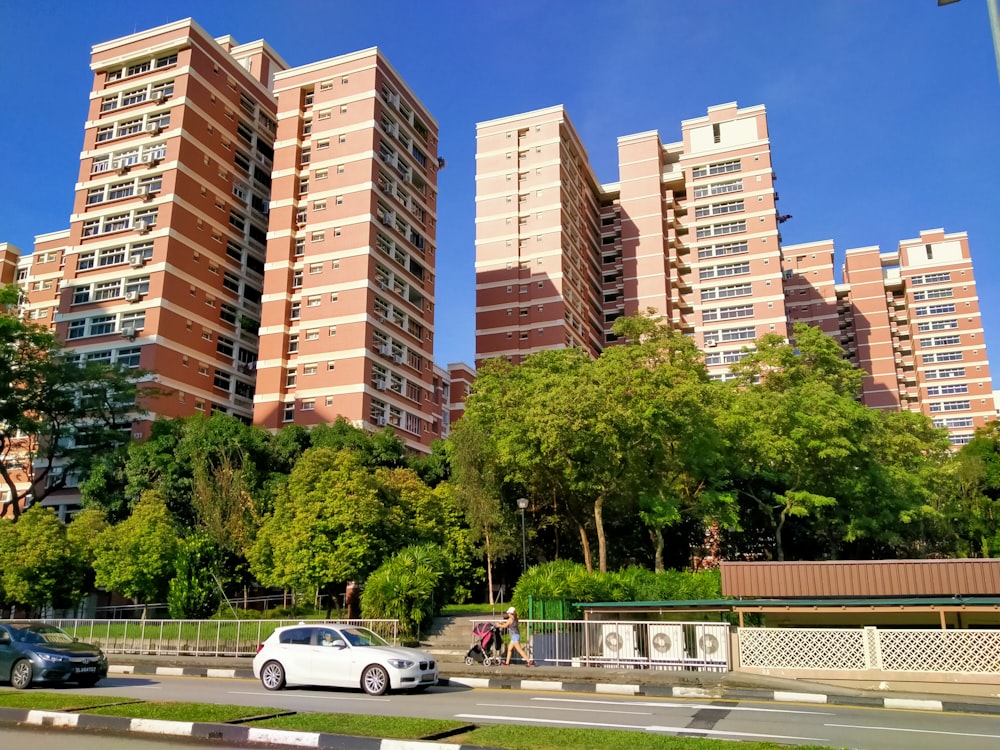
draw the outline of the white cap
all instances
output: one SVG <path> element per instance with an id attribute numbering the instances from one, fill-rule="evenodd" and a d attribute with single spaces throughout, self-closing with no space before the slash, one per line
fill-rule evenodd
<path id="1" fill-rule="evenodd" d="M 507 613 L 507 614 L 511 614 L 516 612 L 516 611 L 515 607 L 512 606 L 508 608 Z"/>

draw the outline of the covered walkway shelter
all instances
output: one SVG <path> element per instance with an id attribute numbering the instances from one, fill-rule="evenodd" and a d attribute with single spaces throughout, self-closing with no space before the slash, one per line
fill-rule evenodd
<path id="1" fill-rule="evenodd" d="M 794 562 L 722 562 L 721 567 L 723 598 L 710 600 L 578 603 L 586 621 L 627 620 L 659 621 L 685 619 L 727 621 L 732 614 L 740 627 L 751 624 L 775 627 L 856 627 L 861 626 L 957 629 L 1000 628 L 1000 559 L 957 559 L 945 560 L 818 561 Z"/>

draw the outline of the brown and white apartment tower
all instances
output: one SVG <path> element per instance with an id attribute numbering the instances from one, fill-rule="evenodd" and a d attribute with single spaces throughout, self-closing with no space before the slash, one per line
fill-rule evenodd
<path id="1" fill-rule="evenodd" d="M 682 141 L 663 144 L 656 130 L 618 138 L 619 182 L 601 185 L 595 178 L 580 139 L 561 105 L 477 125 L 476 259 L 476 360 L 502 356 L 515 363 L 534 351 L 575 345 L 595 355 L 616 341 L 611 329 L 616 318 L 651 309 L 699 343 L 711 377 L 723 380 L 757 338 L 769 332 L 788 337 L 795 321 L 809 322 L 838 339 L 852 362 L 867 372 L 861 397 L 871 407 L 923 411 L 948 430 L 953 444 L 960 445 L 996 413 L 967 236 L 932 230 L 900 243 L 896 252 L 882 254 L 877 247 L 848 250 L 840 284 L 834 280 L 834 248 L 832 240 L 782 247 L 779 213 L 765 107 L 740 108 L 733 103 L 708 108 L 707 116 L 681 122 Z"/>
<path id="2" fill-rule="evenodd" d="M 433 362 L 435 240 L 438 151 L 436 121 L 377 48 L 373 48 L 281 72 L 275 76 L 278 124 L 270 215 L 254 424 L 275 430 L 288 423 L 311 425 L 331 422 L 339 415 L 371 430 L 391 425 L 409 448 L 426 451 L 432 440 L 441 436 L 439 380 Z"/>

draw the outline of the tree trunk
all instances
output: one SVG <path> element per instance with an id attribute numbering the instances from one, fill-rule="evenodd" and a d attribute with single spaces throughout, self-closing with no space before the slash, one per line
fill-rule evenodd
<path id="1" fill-rule="evenodd" d="M 580 533 L 585 565 L 588 573 L 593 573 L 593 565 L 589 541 L 585 528 L 583 524 L 578 523 L 578 528 Z"/>
<path id="2" fill-rule="evenodd" d="M 595 523 L 598 540 L 599 569 L 602 573 L 607 572 L 607 558 L 606 539 L 603 524 L 603 514 L 602 516 L 604 498 L 601 496 L 595 501 L 594 508 L 594 513 Z"/>
<path id="3" fill-rule="evenodd" d="M 489 535 L 487 531 L 484 536 L 485 538 L 486 564 L 486 568 L 488 583 L 488 589 L 489 603 L 492 607 L 495 603 L 493 586 L 492 565 L 492 560 L 491 556 Z"/>
<path id="4" fill-rule="evenodd" d="M 654 569 L 655 574 L 664 572 L 664 564 L 663 555 L 665 544 L 662 529 L 658 528 L 649 532 L 654 542 L 655 546 Z"/>
<path id="5" fill-rule="evenodd" d="M 786 514 L 784 510 L 781 511 L 778 522 L 775 526 L 775 544 L 777 561 L 782 562 L 784 561 L 784 554 L 782 540 L 782 531 L 786 518 Z"/>

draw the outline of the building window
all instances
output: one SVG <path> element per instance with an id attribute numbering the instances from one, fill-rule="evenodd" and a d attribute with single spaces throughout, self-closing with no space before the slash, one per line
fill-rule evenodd
<path id="1" fill-rule="evenodd" d="M 738 159 L 715 163 L 704 166 L 694 168 L 693 173 L 693 177 L 697 178 L 706 176 L 723 174 L 741 171 L 741 161 Z"/>

